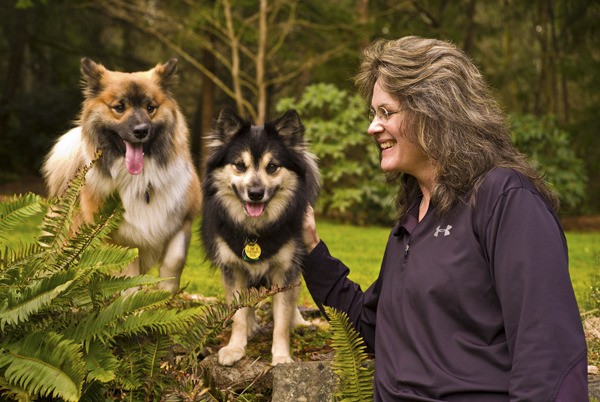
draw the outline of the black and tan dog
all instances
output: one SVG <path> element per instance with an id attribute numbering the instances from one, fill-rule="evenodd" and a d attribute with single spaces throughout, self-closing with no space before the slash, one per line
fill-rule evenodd
<path id="1" fill-rule="evenodd" d="M 220 113 L 215 129 L 209 138 L 209 148 L 203 183 L 203 215 L 201 232 L 208 259 L 220 268 L 228 300 L 231 301 L 236 292 L 251 287 L 289 286 L 300 283 L 301 260 L 305 253 L 302 238 L 302 220 L 307 207 L 316 201 L 320 185 L 320 177 L 315 157 L 309 151 L 304 136 L 304 128 L 296 112 L 292 110 L 275 120 L 260 126 L 252 125 L 229 110 Z M 304 322 L 296 306 L 299 290 L 297 286 L 273 296 L 274 328 L 272 350 L 272 364 L 292 362 L 289 343 L 292 326 Z M 253 309 L 245 308 L 235 312 L 231 337 L 228 345 L 220 349 L 218 359 L 221 365 L 231 365 L 243 357 L 248 338 L 257 328 Z"/>

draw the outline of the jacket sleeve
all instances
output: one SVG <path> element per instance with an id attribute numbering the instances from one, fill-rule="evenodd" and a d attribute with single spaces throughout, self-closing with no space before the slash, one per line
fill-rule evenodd
<path id="1" fill-rule="evenodd" d="M 349 270 L 342 262 L 331 256 L 325 244 L 322 240 L 304 260 L 303 274 L 306 285 L 319 309 L 324 313 L 323 306 L 333 307 L 346 313 L 365 342 L 370 353 L 374 352 L 375 334 L 375 321 L 379 290 L 379 278 L 367 291 L 363 292 L 360 286 L 348 278 Z"/>
<path id="2" fill-rule="evenodd" d="M 508 346 L 512 361 L 509 389 L 511 401 L 588 401 L 586 344 L 579 312 L 568 272 L 568 256 L 566 240 L 555 215 L 537 193 L 528 188 L 515 188 L 507 191 L 498 198 L 485 228 L 485 238 L 482 244 L 489 259 L 491 272 L 502 309 Z"/>

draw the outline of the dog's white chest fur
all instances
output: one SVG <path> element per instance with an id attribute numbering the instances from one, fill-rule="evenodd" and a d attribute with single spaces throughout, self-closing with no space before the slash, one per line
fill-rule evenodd
<path id="1" fill-rule="evenodd" d="M 177 159 L 165 167 L 161 167 L 149 158 L 145 161 L 143 172 L 139 175 L 130 175 L 125 168 L 123 158 L 118 158 L 111 168 L 112 179 L 103 176 L 93 169 L 88 174 L 87 181 L 88 185 L 96 186 L 101 193 L 108 194 L 115 190 L 119 193 L 125 210 L 124 219 L 117 232 L 117 237 L 125 242 L 137 245 L 144 245 L 150 247 L 159 247 L 163 245 L 165 240 L 181 227 L 181 222 L 186 211 L 185 198 L 192 178 L 192 174 L 184 159 Z"/>

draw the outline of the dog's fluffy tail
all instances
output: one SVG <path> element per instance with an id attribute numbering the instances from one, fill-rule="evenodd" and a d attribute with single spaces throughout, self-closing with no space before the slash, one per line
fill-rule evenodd
<path id="1" fill-rule="evenodd" d="M 41 169 L 48 191 L 48 197 L 61 196 L 66 189 L 69 182 L 76 175 L 76 171 L 90 161 L 85 161 L 83 145 L 81 138 L 81 127 L 76 127 L 60 137 L 51 150 L 47 157 Z"/>

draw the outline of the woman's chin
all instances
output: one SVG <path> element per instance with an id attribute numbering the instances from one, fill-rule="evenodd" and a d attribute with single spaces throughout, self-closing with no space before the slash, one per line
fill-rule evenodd
<path id="1" fill-rule="evenodd" d="M 389 173 L 394 172 L 398 170 L 396 165 L 390 161 L 382 160 L 380 164 L 380 166 L 381 170 L 387 173 Z"/>

